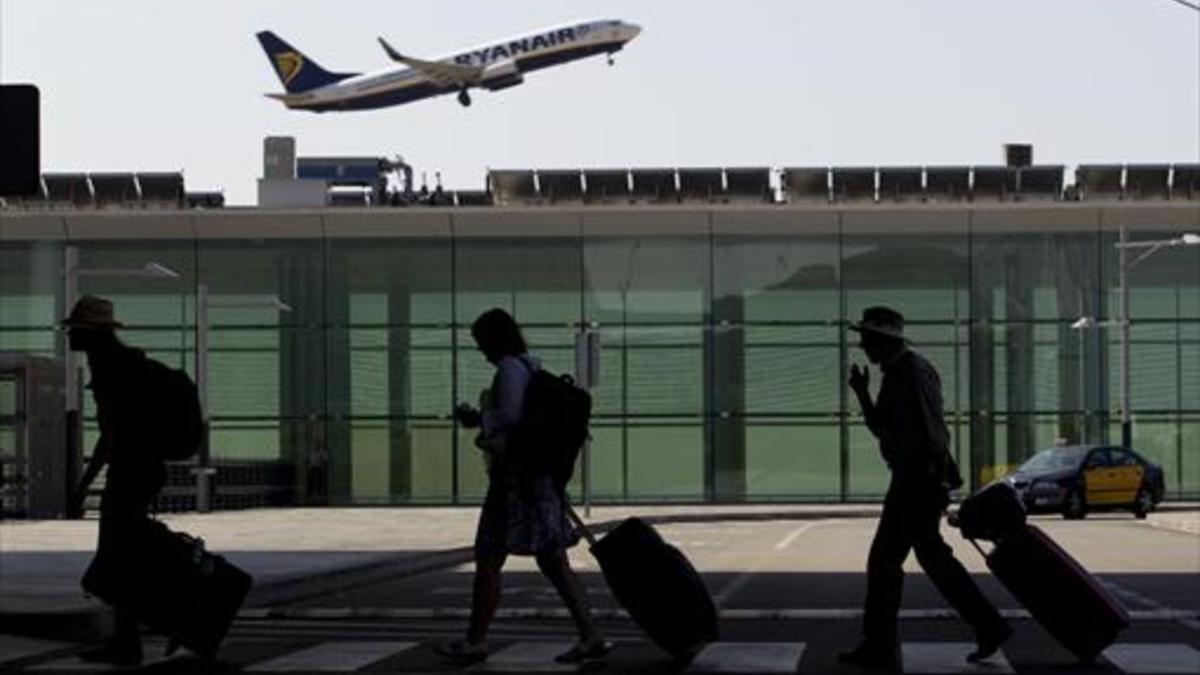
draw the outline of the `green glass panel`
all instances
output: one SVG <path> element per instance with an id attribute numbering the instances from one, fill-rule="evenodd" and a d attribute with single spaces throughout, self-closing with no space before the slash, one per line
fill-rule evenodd
<path id="1" fill-rule="evenodd" d="M 629 492 L 632 499 L 645 499 L 649 498 L 694 500 L 703 497 L 703 425 L 698 421 L 685 424 L 657 424 L 650 422 L 632 421 L 628 430 Z"/>
<path id="2" fill-rule="evenodd" d="M 0 325 L 0 351 L 12 351 L 30 353 L 43 356 L 55 356 L 55 350 L 56 332 L 51 329 L 36 329 L 6 328 Z"/>
<path id="3" fill-rule="evenodd" d="M 838 426 L 825 423 L 799 423 L 794 420 L 746 421 L 746 467 L 745 478 L 747 495 L 752 498 L 835 499 L 839 497 L 841 488 L 840 461 L 840 430 Z"/>
<path id="4" fill-rule="evenodd" d="M 212 458 L 227 460 L 281 460 L 280 422 L 270 421 L 238 422 L 214 420 L 210 427 L 210 450 Z"/>
<path id="5" fill-rule="evenodd" d="M 1181 389 L 1181 406 L 1184 410 L 1200 412 L 1200 321 L 1180 323 L 1180 341 L 1177 347 L 1179 358 L 1179 382 Z"/>
<path id="6" fill-rule="evenodd" d="M 412 452 L 409 461 L 410 489 L 411 499 L 416 502 L 449 503 L 452 499 L 453 460 L 453 427 L 449 423 L 422 421 L 412 421 L 409 427 L 409 446 Z"/>
<path id="7" fill-rule="evenodd" d="M 458 465 L 459 497 L 460 501 L 471 502 L 477 502 L 482 500 L 486 493 L 488 482 L 486 467 L 486 461 L 483 451 L 476 447 L 474 443 L 479 430 L 458 428 Z"/>
<path id="8" fill-rule="evenodd" d="M 853 499 L 880 499 L 886 492 L 890 478 L 890 473 L 879 451 L 878 442 L 864 424 L 856 420 L 849 424 L 849 456 L 848 471 L 849 475 L 848 498 Z"/>
<path id="9" fill-rule="evenodd" d="M 1180 444 L 1181 464 L 1177 480 L 1173 481 L 1169 474 L 1165 478 L 1169 491 L 1174 484 L 1178 486 L 1177 497 L 1184 499 L 1195 499 L 1200 497 L 1200 417 L 1189 415 L 1182 420 L 1180 432 Z"/>
<path id="10" fill-rule="evenodd" d="M 594 420 L 591 426 L 591 441 L 589 446 L 591 495 L 594 501 L 618 501 L 624 499 L 626 495 L 625 487 L 627 480 L 622 428 L 623 424 L 618 420 Z M 576 470 L 568 487 L 568 491 L 574 501 L 578 502 L 582 500 L 583 459 L 582 454 L 576 465 Z"/>
<path id="11" fill-rule="evenodd" d="M 455 249 L 456 322 L 467 326 L 481 313 L 494 307 L 506 309 L 522 324 L 555 323 L 564 325 L 577 322 L 581 314 L 580 301 L 581 280 L 579 262 L 579 243 L 577 238 L 544 237 L 506 238 L 500 237 L 458 239 Z"/>
<path id="12" fill-rule="evenodd" d="M 391 499 L 390 429 L 386 421 L 351 420 L 351 487 L 352 501 L 356 503 L 389 503 Z"/>
<path id="13" fill-rule="evenodd" d="M 700 323 L 706 314 L 704 289 L 708 287 L 711 261 L 707 239 L 683 237 L 649 237 L 640 239 L 606 238 L 585 238 L 583 264 L 585 319 L 605 325 L 631 323 Z"/>

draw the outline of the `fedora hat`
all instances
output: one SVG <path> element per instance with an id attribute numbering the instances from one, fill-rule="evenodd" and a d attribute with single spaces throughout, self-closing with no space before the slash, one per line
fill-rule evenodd
<path id="1" fill-rule="evenodd" d="M 70 315 L 60 322 L 64 328 L 100 329 L 120 328 L 125 325 L 114 319 L 113 303 L 107 299 L 92 295 L 85 295 L 80 297 L 72 309 Z"/>
<path id="2" fill-rule="evenodd" d="M 906 340 L 903 334 L 904 322 L 903 315 L 893 309 L 882 306 L 873 306 L 863 310 L 861 321 L 851 323 L 848 329 L 860 332 L 868 331 L 902 340 Z"/>

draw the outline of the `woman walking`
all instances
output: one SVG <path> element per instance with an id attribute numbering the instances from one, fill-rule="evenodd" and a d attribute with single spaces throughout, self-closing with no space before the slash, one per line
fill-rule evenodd
<path id="1" fill-rule="evenodd" d="M 521 418 L 526 387 L 541 363 L 529 353 L 517 322 L 503 309 L 492 309 L 478 316 L 471 329 L 477 348 L 497 370 L 490 388 L 481 394 L 479 410 L 464 403 L 455 409 L 455 418 L 467 428 L 480 428 L 475 444 L 484 451 L 488 469 L 489 485 L 479 520 L 474 547 L 475 570 L 471 617 L 466 638 L 436 646 L 436 652 L 459 663 L 474 663 L 487 658 L 486 634 L 501 597 L 502 568 L 509 554 L 534 556 L 539 568 L 559 593 L 579 632 L 579 642 L 554 660 L 563 663 L 578 663 L 600 659 L 612 648 L 595 625 L 582 582 L 571 568 L 566 550 L 577 543 L 580 537 L 567 515 L 567 499 L 548 474 L 530 466 L 516 437 L 511 445 L 507 442 Z"/>

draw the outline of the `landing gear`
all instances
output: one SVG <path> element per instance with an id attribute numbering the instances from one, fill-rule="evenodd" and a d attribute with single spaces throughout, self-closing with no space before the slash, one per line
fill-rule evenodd
<path id="1" fill-rule="evenodd" d="M 465 88 L 458 93 L 457 98 L 458 102 L 464 107 L 469 107 L 471 104 L 471 99 L 467 89 Z"/>
<path id="2" fill-rule="evenodd" d="M 610 67 L 614 65 L 615 63 L 612 52 L 608 52 L 606 53 L 607 63 Z"/>

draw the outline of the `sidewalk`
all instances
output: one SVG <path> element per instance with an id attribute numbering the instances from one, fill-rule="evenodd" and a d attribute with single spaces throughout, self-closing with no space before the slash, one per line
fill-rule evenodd
<path id="1" fill-rule="evenodd" d="M 265 607 L 332 592 L 337 589 L 470 562 L 478 506 L 461 507 L 295 508 L 215 512 L 208 514 L 167 514 L 160 518 L 173 529 L 204 538 L 208 548 L 248 571 L 256 579 L 246 607 Z M 78 582 L 94 551 L 98 520 L 77 521 L 13 521 L 0 523 L 0 633 L 66 629 L 76 635 L 90 636 L 104 631 L 109 613 L 99 601 L 84 596 Z M 656 523 L 755 520 L 792 520 L 875 517 L 881 508 L 876 504 L 782 505 L 758 504 L 751 505 L 605 506 L 592 508 L 589 520 L 599 532 L 634 514 Z M 1196 504 L 1172 504 L 1150 516 L 1149 525 L 1200 535 L 1200 512 Z"/>

